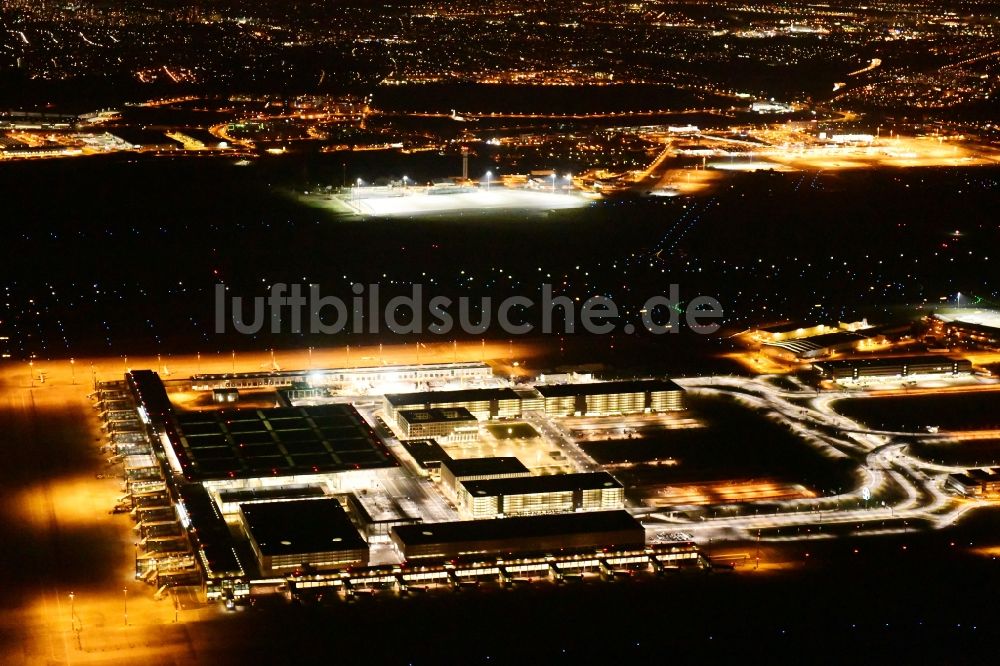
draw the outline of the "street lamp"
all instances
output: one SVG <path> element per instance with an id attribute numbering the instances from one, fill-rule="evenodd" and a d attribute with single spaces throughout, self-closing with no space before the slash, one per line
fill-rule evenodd
<path id="1" fill-rule="evenodd" d="M 402 175 L 402 180 L 404 189 L 408 188 L 407 187 L 408 181 L 408 176 L 404 175 L 403 177 Z"/>
<path id="2" fill-rule="evenodd" d="M 33 360 L 29 360 L 29 369 L 30 387 L 34 389 L 34 383 L 33 364 Z"/>
<path id="3" fill-rule="evenodd" d="M 552 181 L 552 193 L 555 193 L 555 189 L 556 179 L 557 177 L 555 172 L 553 171 L 551 175 Z"/>
<path id="4" fill-rule="evenodd" d="M 488 192 L 490 190 L 490 186 L 492 175 L 492 171 L 487 171 L 485 175 L 486 175 L 486 183 L 487 187 L 486 188 Z"/>
<path id="5" fill-rule="evenodd" d="M 569 185 L 567 188 L 567 194 L 569 194 L 572 189 L 572 175 L 571 173 L 567 173 L 565 179 L 566 177 L 567 182 Z"/>
<path id="6" fill-rule="evenodd" d="M 124 620 L 125 626 L 128 626 L 127 600 L 127 588 L 123 588 L 123 598 L 124 616 Z"/>
<path id="7" fill-rule="evenodd" d="M 74 358 L 70 358 L 71 372 L 71 382 L 74 386 L 75 384 L 75 362 Z"/>
<path id="8" fill-rule="evenodd" d="M 75 612 L 75 594 L 70 591 L 69 596 L 71 603 L 71 629 L 76 634 L 78 649 L 82 649 L 81 636 L 81 632 L 82 628 Z"/>

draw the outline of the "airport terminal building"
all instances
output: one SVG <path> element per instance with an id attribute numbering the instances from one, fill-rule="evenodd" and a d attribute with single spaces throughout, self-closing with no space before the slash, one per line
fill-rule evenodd
<path id="1" fill-rule="evenodd" d="M 285 574 L 305 569 L 326 570 L 368 565 L 369 547 L 353 524 L 338 500 L 331 498 L 322 498 L 277 502 L 265 502 L 240 505 L 242 523 L 263 575 Z"/>
<path id="2" fill-rule="evenodd" d="M 225 594 L 248 594 L 247 580 L 257 568 L 262 576 L 307 564 L 316 568 L 367 563 L 367 544 L 340 519 L 344 509 L 320 504 L 330 494 L 358 491 L 400 478 L 401 470 L 381 439 L 352 405 L 340 403 L 320 406 L 174 411 L 158 373 L 146 369 L 127 373 L 123 391 L 130 396 L 152 443 L 160 477 L 136 483 L 158 482 L 162 503 L 175 507 L 182 530 L 179 537 L 157 537 L 142 541 L 147 554 L 167 549 L 181 562 L 189 551 L 201 572 L 205 596 L 214 600 Z M 227 515 L 240 521 L 254 548 L 255 564 L 238 555 L 226 521 Z M 309 534 L 327 529 L 330 543 L 340 545 L 323 549 L 313 548 Z M 136 473 L 146 478 L 150 464 L 136 460 Z M 317 489 L 325 496 L 316 500 Z"/>
<path id="3" fill-rule="evenodd" d="M 108 413 L 130 418 L 136 431 L 120 441 L 141 541 L 136 553 L 136 575 L 159 585 L 203 583 L 204 598 L 233 600 L 252 595 L 263 586 L 288 591 L 300 583 L 349 589 L 353 585 L 405 584 L 422 576 L 450 577 L 444 557 L 486 557 L 489 576 L 499 556 L 524 567 L 558 568 L 546 560 L 525 564 L 530 557 L 556 558 L 570 567 L 602 558 L 603 549 L 617 549 L 601 567 L 616 567 L 615 557 L 655 568 L 658 555 L 645 552 L 645 529 L 624 510 L 623 486 L 606 472 L 534 477 L 517 457 L 452 459 L 434 439 L 479 435 L 477 412 L 488 418 L 512 418 L 526 411 L 601 414 L 678 408 L 682 390 L 667 380 L 546 385 L 547 396 L 535 388 L 502 388 L 387 395 L 388 416 L 416 439 L 403 439 L 404 459 L 416 472 L 405 471 L 372 425 L 348 402 L 260 407 L 261 401 L 236 401 L 242 380 L 282 393 L 290 376 L 266 379 L 261 375 L 220 379 L 227 387 L 202 379 L 199 391 L 233 397 L 206 409 L 175 409 L 157 372 L 136 369 L 107 391 L 114 396 Z M 390 543 L 396 552 L 377 551 L 380 558 L 397 555 L 435 569 L 418 574 L 397 563 L 398 577 L 371 566 L 370 544 Z M 440 490 L 459 507 L 457 514 L 438 498 L 418 496 L 414 484 L 439 470 Z M 698 558 L 694 547 L 676 557 Z M 435 366 L 419 372 L 451 372 Z M 424 523 L 429 515 L 446 522 Z"/>
<path id="4" fill-rule="evenodd" d="M 462 514 L 470 518 L 484 518 L 551 513 L 620 509 L 624 508 L 624 487 L 607 472 L 595 472 L 478 480 L 464 480 L 458 483 L 457 506 Z"/>
<path id="5" fill-rule="evenodd" d="M 528 553 L 560 553 L 616 547 L 641 548 L 645 542 L 645 528 L 625 510 L 619 510 L 463 521 L 393 527 L 391 537 L 394 545 L 405 561 L 436 560 L 459 557 L 482 556 L 497 556 Z"/>
<path id="6" fill-rule="evenodd" d="M 928 317 L 931 332 L 942 338 L 948 338 L 960 343 L 976 345 L 993 349 L 1000 349 L 1000 315 L 996 311 L 982 310 L 957 310 L 947 314 L 936 314 Z"/>

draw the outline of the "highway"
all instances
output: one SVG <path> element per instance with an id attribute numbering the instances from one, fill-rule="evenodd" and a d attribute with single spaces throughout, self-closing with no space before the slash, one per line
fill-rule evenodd
<path id="1" fill-rule="evenodd" d="M 803 386 L 800 390 L 777 388 L 766 375 L 753 378 L 735 377 L 708 377 L 676 379 L 691 394 L 731 396 L 748 407 L 766 410 L 769 416 L 788 426 L 806 444 L 828 459 L 852 459 L 860 465 L 855 486 L 825 496 L 724 504 L 663 507 L 635 507 L 628 509 L 647 526 L 651 540 L 658 531 L 680 531 L 692 534 L 698 542 L 753 539 L 762 530 L 775 540 L 831 538 L 831 525 L 857 534 L 916 529 L 926 525 L 936 528 L 947 527 L 986 502 L 957 497 L 944 489 L 947 474 L 966 469 L 922 460 L 908 453 L 906 444 L 898 442 L 899 436 L 941 439 L 939 434 L 872 430 L 834 411 L 832 405 L 838 400 L 864 398 L 867 394 L 845 391 L 817 393 Z M 458 514 L 430 481 L 409 480 L 388 482 L 386 489 L 402 506 L 429 521 L 454 520 Z M 582 450 L 571 433 L 572 424 L 537 413 L 528 413 L 523 418 L 565 455 L 567 461 L 578 471 L 597 471 L 603 468 Z M 399 459 L 407 459 L 397 439 L 389 437 L 388 446 Z M 369 406 L 361 411 L 374 425 L 376 411 Z"/>
<path id="2" fill-rule="evenodd" d="M 650 530 L 661 531 L 667 529 L 692 533 L 698 541 L 754 538 L 760 530 L 800 528 L 795 536 L 781 536 L 781 540 L 827 538 L 832 535 L 813 528 L 834 525 L 853 526 L 852 531 L 870 533 L 887 520 L 893 521 L 894 529 L 904 529 L 912 522 L 943 528 L 953 524 L 968 511 L 986 505 L 985 501 L 957 497 L 944 490 L 946 475 L 966 468 L 946 466 L 922 460 L 906 453 L 906 445 L 895 441 L 895 436 L 915 434 L 871 430 L 833 411 L 832 405 L 837 399 L 862 397 L 855 393 L 827 393 L 803 402 L 810 392 L 778 389 L 763 376 L 754 378 L 696 378 L 675 380 L 692 394 L 729 395 L 749 406 L 767 409 L 772 417 L 791 427 L 805 442 L 827 457 L 847 457 L 859 461 L 861 474 L 855 487 L 835 495 L 767 502 L 765 514 L 759 504 L 722 505 L 714 507 L 677 507 L 669 515 L 661 509 L 632 509 Z"/>
<path id="3" fill-rule="evenodd" d="M 656 109 L 586 113 L 506 112 L 464 112 L 460 113 L 437 111 L 420 112 L 412 111 L 392 111 L 372 109 L 366 115 L 373 116 L 433 118 L 465 119 L 474 121 L 481 119 L 541 119 L 564 120 L 581 120 L 626 118 L 640 118 L 644 117 L 701 114 L 717 115 L 721 117 L 731 118 L 718 108 L 705 107 L 703 108 L 673 109 Z"/>

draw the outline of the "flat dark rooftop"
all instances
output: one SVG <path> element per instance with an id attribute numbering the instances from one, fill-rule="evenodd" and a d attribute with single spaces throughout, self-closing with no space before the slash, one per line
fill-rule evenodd
<path id="1" fill-rule="evenodd" d="M 318 485 L 310 485 L 308 486 L 265 488 L 244 490 L 223 491 L 219 493 L 220 500 L 225 503 L 239 503 L 280 499 L 320 498 L 325 496 L 324 489 Z"/>
<path id="2" fill-rule="evenodd" d="M 471 481 L 466 481 L 462 484 L 468 492 L 475 496 L 488 496 L 511 495 L 557 492 L 570 492 L 578 490 L 594 490 L 614 488 L 623 488 L 622 484 L 606 472 L 595 472 L 593 473 L 577 473 Z"/>
<path id="3" fill-rule="evenodd" d="M 128 385 L 137 404 L 143 408 L 153 423 L 158 427 L 163 427 L 172 411 L 172 407 L 161 379 L 155 371 L 149 370 L 132 370 L 127 373 L 125 377 Z"/>
<path id="4" fill-rule="evenodd" d="M 673 381 L 666 379 L 643 379 L 635 380 L 584 383 L 572 384 L 539 385 L 534 388 L 544 397 L 565 397 L 581 395 L 606 395 L 624 393 L 653 392 L 662 391 L 679 391 L 684 390 Z"/>
<path id="5" fill-rule="evenodd" d="M 263 554 L 268 556 L 326 552 L 367 548 L 367 544 L 358 532 L 338 500 L 329 498 L 325 499 L 307 499 L 282 502 L 244 504 L 240 506 L 249 532 Z"/>
<path id="6" fill-rule="evenodd" d="M 958 362 L 968 362 L 963 359 L 953 358 L 941 355 L 910 355 L 912 356 L 881 357 L 870 357 L 854 359 L 840 359 L 828 361 L 819 361 L 813 364 L 823 368 L 834 369 L 860 367 L 892 367 L 902 365 L 945 365 L 950 366 Z"/>
<path id="7" fill-rule="evenodd" d="M 431 391 L 397 394 L 386 394 L 385 399 L 395 407 L 414 405 L 421 405 L 426 406 L 443 403 L 519 399 L 517 394 L 512 388 L 482 388 L 445 391 Z"/>
<path id="8" fill-rule="evenodd" d="M 452 459 L 434 439 L 416 439 L 414 440 L 403 440 L 400 442 L 404 448 L 422 468 L 435 467 L 439 467 L 442 462 Z"/>
<path id="9" fill-rule="evenodd" d="M 483 458 L 453 459 L 442 461 L 442 467 L 446 467 L 455 477 L 463 477 L 496 474 L 526 473 L 530 471 L 515 457 L 487 457 Z"/>
<path id="10" fill-rule="evenodd" d="M 392 530 L 405 545 L 412 546 L 428 544 L 532 538 L 542 539 L 567 535 L 644 529 L 627 511 L 617 510 L 478 520 L 415 525 L 394 526 Z"/>
<path id="11" fill-rule="evenodd" d="M 327 405 L 262 409 L 224 410 L 182 413 L 175 416 L 176 430 L 170 438 L 188 480 L 199 480 L 325 473 L 392 466 L 396 464 L 382 441 L 351 404 Z"/>

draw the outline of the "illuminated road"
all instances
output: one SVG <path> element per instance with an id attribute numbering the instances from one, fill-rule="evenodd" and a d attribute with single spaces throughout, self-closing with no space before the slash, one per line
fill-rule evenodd
<path id="1" fill-rule="evenodd" d="M 567 430 L 554 423 L 539 413 L 529 413 L 524 415 L 524 420 L 531 424 L 560 448 L 568 457 L 578 471 L 585 472 L 601 471 L 602 467 L 584 452 Z"/>
<path id="2" fill-rule="evenodd" d="M 919 459 L 906 452 L 906 445 L 895 441 L 896 434 L 913 437 L 914 433 L 873 431 L 835 412 L 830 405 L 838 399 L 864 397 L 854 393 L 824 394 L 807 401 L 810 392 L 782 390 L 767 382 L 765 376 L 752 379 L 729 377 L 675 380 L 690 392 L 711 395 L 728 395 L 749 406 L 766 409 L 772 417 L 787 425 L 807 444 L 828 458 L 852 458 L 860 463 L 860 475 L 854 488 L 830 496 L 708 507 L 675 507 L 672 512 L 661 509 L 632 510 L 651 531 L 678 530 L 693 534 L 699 541 L 754 538 L 759 531 L 795 530 L 795 534 L 769 538 L 792 539 L 831 538 L 829 526 L 842 526 L 851 532 L 904 531 L 916 523 L 942 528 L 952 524 L 970 510 L 987 504 L 983 501 L 957 497 L 944 491 L 946 475 L 966 468 L 941 465 Z"/>

